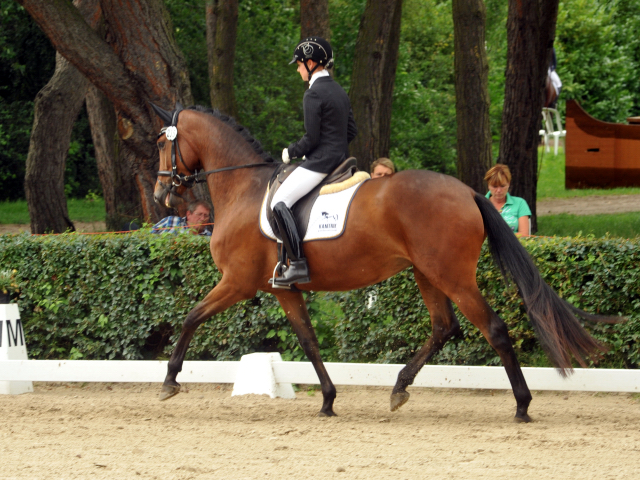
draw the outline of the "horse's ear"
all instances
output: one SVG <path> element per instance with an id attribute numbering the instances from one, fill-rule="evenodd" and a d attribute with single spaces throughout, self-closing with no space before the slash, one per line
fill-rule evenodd
<path id="1" fill-rule="evenodd" d="M 161 119 L 164 123 L 165 126 L 170 126 L 172 123 L 172 113 L 161 108 L 154 104 L 150 102 L 150 104 L 155 112 Z"/>

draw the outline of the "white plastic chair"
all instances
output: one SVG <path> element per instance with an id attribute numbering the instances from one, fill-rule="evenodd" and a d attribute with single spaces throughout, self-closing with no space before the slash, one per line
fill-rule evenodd
<path id="1" fill-rule="evenodd" d="M 554 138 L 554 154 L 557 155 L 558 153 L 559 137 L 566 137 L 566 130 L 562 130 L 562 123 L 559 112 L 555 109 L 551 108 L 543 108 L 542 112 L 543 114 L 543 119 L 544 129 L 540 130 L 539 135 L 543 136 L 546 150 L 548 153 L 550 150 L 549 144 L 550 138 Z"/>

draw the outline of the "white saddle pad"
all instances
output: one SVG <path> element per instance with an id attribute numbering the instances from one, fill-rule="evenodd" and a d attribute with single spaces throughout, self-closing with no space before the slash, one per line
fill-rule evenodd
<path id="1" fill-rule="evenodd" d="M 350 188 L 334 193 L 322 194 L 318 196 L 312 208 L 306 233 L 303 242 L 315 240 L 330 239 L 339 237 L 343 233 L 345 226 L 351 202 L 358 189 L 364 182 L 360 182 Z M 277 240 L 267 219 L 267 198 L 269 194 L 269 189 L 267 188 L 262 204 L 260 215 L 260 231 L 267 237 L 273 240 Z"/>

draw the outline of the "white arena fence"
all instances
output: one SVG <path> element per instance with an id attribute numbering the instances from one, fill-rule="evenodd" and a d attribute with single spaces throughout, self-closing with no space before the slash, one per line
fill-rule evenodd
<path id="1" fill-rule="evenodd" d="M 167 361 L 71 360 L 0 360 L 0 381 L 81 382 L 163 382 L 167 371 Z M 272 375 L 271 381 L 277 385 L 294 384 L 320 384 L 311 362 L 281 362 L 279 354 L 257 353 L 244 356 L 241 361 L 185 361 L 177 380 L 182 383 L 239 383 L 264 382 L 264 375 Z M 565 379 L 553 368 L 522 368 L 530 390 L 613 392 L 640 392 L 640 370 L 606 369 L 575 369 L 574 374 Z M 416 377 L 413 387 L 488 389 L 508 389 L 512 388 L 503 367 L 449 366 L 425 365 Z M 324 363 L 334 385 L 393 386 L 403 365 L 386 364 Z M 250 379 L 251 375 L 256 375 L 256 370 L 260 370 L 260 379 Z M 263 366 L 256 369 L 257 361 Z M 251 367 L 240 368 L 243 363 Z"/>
<path id="2" fill-rule="evenodd" d="M 0 304 L 0 394 L 19 394 L 33 391 L 32 382 L 163 382 L 167 371 L 167 361 L 95 360 L 28 360 L 26 342 L 17 304 Z M 177 380 L 184 383 L 234 383 L 233 395 L 254 393 L 287 398 L 295 397 L 291 384 L 318 384 L 319 380 L 310 362 L 284 362 L 278 353 L 254 353 L 242 357 L 240 361 L 185 361 Z M 553 368 L 522 368 L 529 389 L 538 390 L 619 392 L 640 392 L 640 370 L 602 369 L 577 369 L 568 378 L 564 378 Z M 422 368 L 413 383 L 415 387 L 484 389 L 511 389 L 506 372 L 503 367 L 454 366 L 426 365 Z M 394 386 L 399 372 L 405 365 L 391 364 L 324 363 L 326 368 L 335 385 Z"/>

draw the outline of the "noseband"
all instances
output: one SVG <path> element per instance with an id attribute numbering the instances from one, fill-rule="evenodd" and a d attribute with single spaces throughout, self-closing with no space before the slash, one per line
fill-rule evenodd
<path id="1" fill-rule="evenodd" d="M 266 162 L 227 167 L 206 171 L 192 171 L 186 164 L 183 159 L 177 139 L 178 132 L 177 127 L 178 116 L 181 110 L 179 109 L 174 112 L 172 119 L 171 125 L 167 127 L 163 127 L 157 137 L 160 138 L 163 134 L 171 143 L 171 171 L 158 171 L 157 176 L 163 176 L 170 177 L 172 185 L 168 190 L 175 195 L 177 187 L 184 186 L 189 189 L 195 184 L 205 182 L 208 175 L 219 172 L 244 168 L 248 168 L 271 165 L 271 163 Z M 177 155 L 185 169 L 189 172 L 190 176 L 182 174 L 177 171 L 176 152 L 177 150 Z"/>

